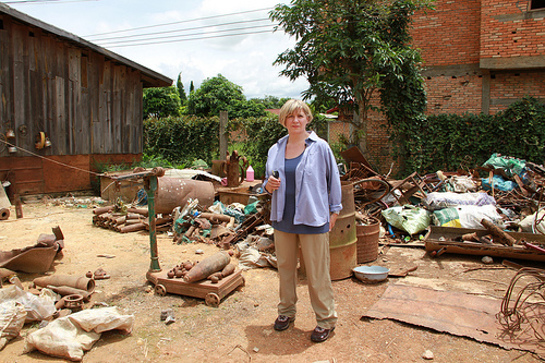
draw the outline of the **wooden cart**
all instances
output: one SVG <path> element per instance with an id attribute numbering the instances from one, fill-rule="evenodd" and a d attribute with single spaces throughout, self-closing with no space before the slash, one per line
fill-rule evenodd
<path id="1" fill-rule="evenodd" d="M 241 274 L 241 270 L 237 268 L 234 273 L 224 278 L 217 283 L 213 283 L 209 280 L 205 280 L 189 283 L 180 278 L 167 278 L 167 271 L 155 272 L 147 272 L 146 279 L 155 285 L 155 292 L 159 295 L 163 296 L 168 293 L 181 295 L 204 299 L 207 306 L 217 307 L 223 298 L 234 290 L 243 287 L 245 283 L 244 277 Z"/>

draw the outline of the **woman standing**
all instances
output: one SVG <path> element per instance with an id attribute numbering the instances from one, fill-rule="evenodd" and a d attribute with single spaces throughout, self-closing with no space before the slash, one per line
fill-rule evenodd
<path id="1" fill-rule="evenodd" d="M 317 325 L 311 335 L 311 341 L 322 342 L 328 339 L 335 328 L 337 317 L 329 271 L 330 258 L 329 253 L 329 231 L 333 228 L 342 205 L 341 185 L 339 174 L 334 156 L 327 142 L 305 128 L 314 118 L 307 104 L 298 100 L 288 100 L 280 110 L 279 121 L 288 130 L 288 134 L 271 147 L 268 153 L 264 189 L 272 195 L 270 219 L 275 230 L 274 237 L 278 264 L 280 301 L 278 305 L 278 316 L 273 327 L 279 331 L 286 330 L 295 319 L 297 296 L 296 292 L 298 252 L 300 246 L 305 267 L 311 303 L 316 317 Z"/>

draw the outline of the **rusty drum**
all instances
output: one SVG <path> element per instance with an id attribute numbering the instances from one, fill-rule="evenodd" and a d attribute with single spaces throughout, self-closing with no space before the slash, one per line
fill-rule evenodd
<path id="1" fill-rule="evenodd" d="M 378 255 L 379 240 L 380 228 L 380 222 L 377 218 L 372 218 L 371 222 L 366 225 L 356 225 L 357 233 L 357 263 L 361 264 L 374 261 L 377 259 Z"/>
<path id="2" fill-rule="evenodd" d="M 330 272 L 331 280 L 339 280 L 352 276 L 352 270 L 357 264 L 357 238 L 355 218 L 355 209 L 353 189 L 352 183 L 347 183 L 343 182 L 342 187 L 342 203 L 343 207 L 337 219 L 335 226 L 329 234 L 330 258 Z"/>
<path id="3" fill-rule="evenodd" d="M 207 207 L 213 205 L 215 194 L 215 188 L 211 182 L 188 179 L 164 177 L 158 178 L 158 185 L 155 200 L 155 205 L 156 213 L 169 214 L 177 207 L 184 207 L 189 199 L 198 199 L 199 205 Z"/>

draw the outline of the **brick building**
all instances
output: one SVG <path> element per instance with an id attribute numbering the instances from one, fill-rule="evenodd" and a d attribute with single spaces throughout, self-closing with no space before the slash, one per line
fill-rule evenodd
<path id="1" fill-rule="evenodd" d="M 427 114 L 445 114 L 481 113 L 492 114 L 505 109 L 512 103 L 528 95 L 545 101 L 545 0 L 435 0 L 435 10 L 415 15 L 412 34 L 414 47 L 419 48 L 423 56 L 428 100 Z M 381 115 L 372 115 L 367 129 L 368 141 L 368 152 L 366 156 L 373 165 L 381 172 L 388 171 L 391 164 L 386 132 L 380 125 L 385 123 Z M 335 129 L 338 125 L 332 125 L 331 130 Z"/>

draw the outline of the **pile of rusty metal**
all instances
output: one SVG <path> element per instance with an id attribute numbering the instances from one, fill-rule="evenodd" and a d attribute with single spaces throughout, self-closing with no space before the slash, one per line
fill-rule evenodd
<path id="1" fill-rule="evenodd" d="M 115 205 L 96 208 L 93 211 L 93 223 L 95 226 L 122 233 L 136 232 L 143 230 L 149 230 L 148 210 L 141 208 L 119 208 Z M 172 227 L 172 218 L 168 216 L 164 218 L 156 218 L 156 231 L 169 231 Z"/>
<path id="2" fill-rule="evenodd" d="M 249 234 L 254 233 L 257 227 L 266 223 L 266 219 L 264 216 L 265 211 L 261 208 L 259 211 L 250 215 L 246 216 L 242 222 L 236 221 L 235 217 L 224 214 L 217 213 L 199 212 L 193 214 L 189 214 L 183 218 L 177 219 L 174 223 L 173 230 L 174 232 L 173 243 L 194 242 L 201 242 L 214 244 L 224 249 L 229 249 L 231 245 L 239 241 Z"/>
<path id="3" fill-rule="evenodd" d="M 408 243 L 423 239 L 426 250 L 434 257 L 446 252 L 454 253 L 508 257 L 540 261 L 545 261 L 545 167 L 534 163 L 495 154 L 484 164 L 472 170 L 449 172 L 439 171 L 422 176 L 415 172 L 402 180 L 394 180 L 375 172 L 358 150 L 349 149 L 344 154 L 348 167 L 341 178 L 344 183 L 351 183 L 354 187 L 354 197 L 357 214 L 377 218 L 386 229 L 386 243 Z M 448 194 L 460 196 L 478 195 L 492 201 L 490 209 L 497 213 L 499 219 L 488 219 L 487 214 L 482 218 L 477 210 L 481 205 L 469 206 L 475 213 L 471 217 L 476 219 L 471 227 L 464 227 L 464 202 L 443 207 L 438 204 L 430 206 L 430 200 L 434 201 Z M 386 217 L 395 208 L 410 210 L 423 210 L 428 216 L 429 224 L 421 232 L 415 233 L 394 227 Z M 436 218 L 443 211 L 445 215 L 451 212 L 460 216 L 447 221 Z"/>

